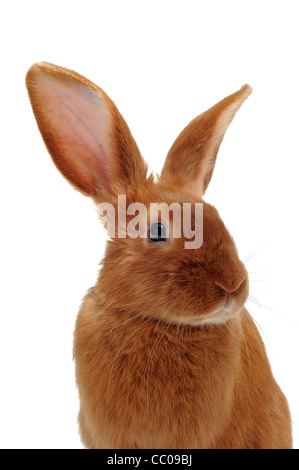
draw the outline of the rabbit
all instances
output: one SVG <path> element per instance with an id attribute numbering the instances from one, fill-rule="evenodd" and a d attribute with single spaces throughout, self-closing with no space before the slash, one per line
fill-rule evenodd
<path id="1" fill-rule="evenodd" d="M 201 204 L 203 209 L 203 241 L 198 249 L 185 249 L 186 237 L 165 236 L 162 218 L 155 227 L 149 226 L 148 216 L 139 220 L 145 235 L 136 237 L 124 236 L 116 217 L 116 237 L 108 238 L 97 281 L 84 298 L 76 320 L 73 351 L 80 404 L 78 419 L 80 434 L 84 447 L 107 449 L 238 449 L 292 448 L 291 418 L 286 398 L 274 379 L 263 342 L 252 318 L 244 306 L 249 292 L 248 274 L 238 255 L 235 243 L 215 208 L 202 199 L 212 177 L 218 150 L 225 133 L 235 114 L 252 90 L 247 84 L 192 120 L 179 135 L 170 148 L 160 175 L 148 174 L 148 168 L 124 119 L 113 102 L 102 89 L 76 72 L 45 62 L 32 64 L 26 75 L 26 83 L 33 111 L 44 142 L 57 168 L 73 187 L 92 199 L 95 204 L 108 203 L 118 210 L 118 195 L 126 195 L 126 207 L 137 202 L 149 209 L 150 203 L 191 204 L 193 221 L 195 204 Z M 126 223 L 132 219 L 132 214 L 126 214 Z"/>

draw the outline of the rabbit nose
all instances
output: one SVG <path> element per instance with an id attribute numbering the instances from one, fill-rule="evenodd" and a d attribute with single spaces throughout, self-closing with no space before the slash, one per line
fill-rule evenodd
<path id="1" fill-rule="evenodd" d="M 245 280 L 245 278 L 236 284 L 230 286 L 226 285 L 224 288 L 223 284 L 217 283 L 219 282 L 214 282 L 215 286 L 222 292 L 228 295 L 233 294 L 238 290 Z"/>

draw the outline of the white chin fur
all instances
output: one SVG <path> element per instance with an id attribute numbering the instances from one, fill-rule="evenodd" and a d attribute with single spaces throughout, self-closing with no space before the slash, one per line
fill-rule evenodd
<path id="1" fill-rule="evenodd" d="M 232 310 L 231 309 L 225 310 L 227 309 L 222 309 L 222 310 L 208 314 L 203 316 L 199 318 L 200 322 L 198 323 L 203 325 L 210 324 L 221 324 L 225 323 L 230 319 L 232 318 L 233 314 Z"/>
<path id="2" fill-rule="evenodd" d="M 224 324 L 235 316 L 238 310 L 231 306 L 228 308 L 222 308 L 218 309 L 211 313 L 199 316 L 195 316 L 182 318 L 179 319 L 179 323 L 189 325 L 195 326 L 210 325 L 215 325 Z"/>

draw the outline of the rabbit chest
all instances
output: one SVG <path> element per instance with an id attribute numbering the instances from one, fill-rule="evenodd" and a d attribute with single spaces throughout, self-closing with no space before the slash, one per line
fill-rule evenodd
<path id="1" fill-rule="evenodd" d="M 232 404 L 234 377 L 238 356 L 236 341 L 231 329 L 239 329 L 236 321 L 230 325 L 202 329 L 134 316 L 126 316 L 112 310 L 99 308 L 92 291 L 85 298 L 77 319 L 74 346 L 74 354 L 76 365 L 76 373 L 81 405 L 79 418 L 82 436 L 89 447 L 114 448 L 176 448 L 209 447 L 212 441 L 224 430 L 230 415 Z"/>

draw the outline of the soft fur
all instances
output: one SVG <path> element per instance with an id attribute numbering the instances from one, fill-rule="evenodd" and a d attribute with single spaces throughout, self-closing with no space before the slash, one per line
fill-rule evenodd
<path id="1" fill-rule="evenodd" d="M 235 245 L 214 207 L 204 201 L 203 196 L 211 178 L 219 146 L 234 115 L 251 91 L 248 84 L 193 120 L 181 133 L 169 151 L 159 179 L 147 175 L 147 167 L 123 118 L 110 98 L 98 87 L 77 73 L 46 63 L 32 65 L 28 72 L 26 83 L 38 126 L 55 164 L 72 185 L 96 202 L 110 202 L 117 206 L 117 195 L 126 194 L 128 204 L 139 201 L 148 207 L 151 202 L 180 203 L 203 203 L 203 245 L 197 250 L 184 249 L 184 236 L 154 243 L 147 238 L 116 238 L 109 240 L 97 283 L 86 295 L 77 318 L 74 340 L 74 355 L 81 408 L 78 416 L 83 443 L 90 448 L 292 448 L 290 415 L 286 399 L 273 377 L 261 337 L 251 317 L 244 307 L 248 292 L 248 276 L 244 265 L 239 259 Z M 145 219 L 143 228 L 147 231 L 149 222 Z"/>

